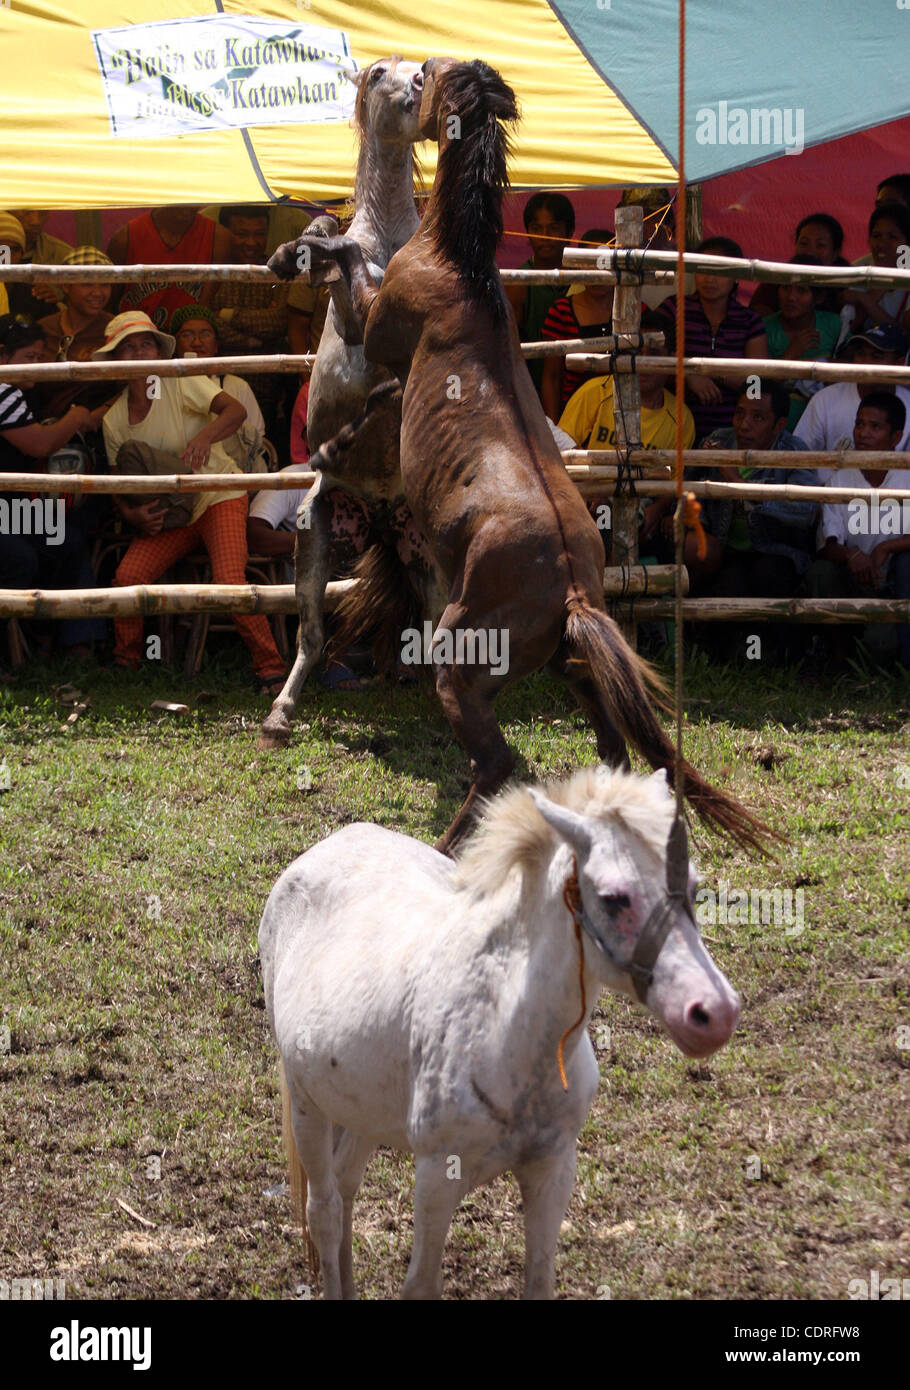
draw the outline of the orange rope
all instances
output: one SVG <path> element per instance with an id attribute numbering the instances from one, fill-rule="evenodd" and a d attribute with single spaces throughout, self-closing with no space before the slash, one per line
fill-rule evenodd
<path id="1" fill-rule="evenodd" d="M 684 516 L 689 510 L 683 497 L 683 425 L 685 390 L 685 380 L 683 364 L 685 343 L 685 255 L 687 226 L 685 167 L 685 0 L 679 0 L 678 85 L 677 273 L 676 294 L 676 455 L 675 478 L 676 487 L 675 544 L 676 579 L 675 590 L 675 679 L 676 725 L 675 789 L 677 818 L 682 818 L 684 781 L 683 762 L 683 719 L 682 704 L 684 655 L 682 605 L 682 570 L 684 550 Z M 707 543 L 696 515 L 696 530 L 700 556 Z"/>
<path id="2" fill-rule="evenodd" d="M 579 953 L 579 981 L 581 997 L 581 1011 L 578 1018 L 564 1033 L 559 1041 L 557 1057 L 561 1083 L 564 1091 L 568 1091 L 568 1083 L 564 1067 L 563 1052 L 565 1041 L 583 1022 L 586 1014 L 586 993 L 583 972 L 584 961 L 581 929 L 577 914 L 581 911 L 582 903 L 577 874 L 577 859 L 573 853 L 572 872 L 564 885 L 563 899 L 572 917 Z"/>

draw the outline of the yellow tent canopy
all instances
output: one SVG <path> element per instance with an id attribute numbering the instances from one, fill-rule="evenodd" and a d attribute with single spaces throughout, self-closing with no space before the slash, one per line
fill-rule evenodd
<path id="1" fill-rule="evenodd" d="M 422 7 L 312 0 L 34 0 L 0 1 L 0 50 L 4 64 L 0 105 L 0 207 L 94 208 L 259 201 L 287 197 L 326 202 L 352 193 L 355 141 L 348 121 L 354 93 L 344 74 L 395 53 L 417 62 L 435 54 L 490 61 L 516 90 L 523 113 L 511 174 L 517 187 L 666 181 L 674 176 L 668 157 L 601 76 L 547 0 L 439 0 Z"/>

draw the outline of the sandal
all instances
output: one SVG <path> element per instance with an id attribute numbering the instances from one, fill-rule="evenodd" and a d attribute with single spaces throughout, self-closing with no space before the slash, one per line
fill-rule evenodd
<path id="1" fill-rule="evenodd" d="M 283 689 L 287 679 L 286 675 L 274 675 L 276 676 L 262 678 L 258 692 L 260 696 L 268 696 L 274 699 Z"/>

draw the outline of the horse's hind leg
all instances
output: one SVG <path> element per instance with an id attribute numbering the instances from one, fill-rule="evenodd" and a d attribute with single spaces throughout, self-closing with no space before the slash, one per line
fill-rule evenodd
<path id="1" fill-rule="evenodd" d="M 292 1100 L 292 1125 L 296 1148 L 308 1178 L 306 1213 L 307 1228 L 318 1253 L 323 1282 L 323 1295 L 326 1300 L 337 1300 L 343 1297 L 340 1270 L 340 1253 L 343 1225 L 343 1201 L 336 1181 L 333 1157 L 333 1128 L 331 1122 L 317 1110 L 302 1112 Z"/>
<path id="2" fill-rule="evenodd" d="M 295 588 L 299 620 L 296 657 L 291 671 L 262 726 L 258 745 L 260 749 L 286 747 L 290 739 L 290 722 L 307 675 L 321 654 L 324 640 L 323 613 L 325 587 L 330 567 L 330 542 L 331 506 L 322 494 L 322 475 L 320 475 L 304 502 L 304 512 L 298 523 L 295 553 Z"/>
<path id="3" fill-rule="evenodd" d="M 598 754 L 601 760 L 613 767 L 629 770 L 630 766 L 627 747 L 585 663 L 571 656 L 566 647 L 562 646 L 550 664 L 550 669 L 564 680 L 582 710 L 587 716 L 595 732 Z"/>
<path id="4" fill-rule="evenodd" d="M 343 1222 L 339 1261 L 341 1285 L 341 1298 L 350 1300 L 357 1297 L 353 1274 L 352 1236 L 353 1232 L 353 1202 L 361 1183 L 366 1166 L 375 1146 L 370 1141 L 341 1128 L 335 1147 L 334 1162 L 336 1178 L 343 1205 Z"/>
<path id="5" fill-rule="evenodd" d="M 416 1161 L 414 1200 L 414 1241 L 407 1275 L 401 1294 L 402 1299 L 439 1299 L 442 1293 L 442 1259 L 445 1242 L 455 1209 L 469 1185 L 464 1178 L 449 1178 L 449 1155 L 418 1155 Z"/>
<path id="6" fill-rule="evenodd" d="M 475 669 L 466 678 L 463 667 L 439 667 L 436 683 L 437 692 L 445 714 L 457 739 L 470 758 L 472 781 L 467 797 L 447 830 L 435 847 L 440 853 L 449 854 L 473 825 L 480 800 L 495 793 L 503 784 L 514 766 L 514 760 L 496 719 L 493 702 L 503 681 L 482 674 Z M 445 615 L 439 626 L 446 626 Z"/>

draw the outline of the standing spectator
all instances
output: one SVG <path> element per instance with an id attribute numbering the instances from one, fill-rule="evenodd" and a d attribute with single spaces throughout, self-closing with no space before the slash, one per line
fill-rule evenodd
<path id="1" fill-rule="evenodd" d="M 522 212 L 532 254 L 519 268 L 526 269 L 553 270 L 561 267 L 564 248 L 573 236 L 575 225 L 575 212 L 571 201 L 563 194 L 540 191 L 528 199 Z M 571 278 L 567 275 L 565 284 L 540 286 L 511 285 L 505 291 L 513 310 L 521 342 L 540 341 L 543 336 L 543 326 L 551 306 L 566 294 Z M 539 359 L 530 359 L 526 363 L 536 390 L 541 394 L 544 362 Z"/>
<path id="2" fill-rule="evenodd" d="M 626 188 L 623 192 L 619 205 L 623 207 L 641 205 L 643 210 L 643 238 L 645 248 L 657 251 L 677 251 L 675 211 L 673 204 L 675 195 L 665 186 Z M 670 281 L 656 284 L 647 284 L 642 287 L 642 304 L 654 310 L 675 291 Z M 694 292 L 694 276 L 687 271 L 684 283 L 686 295 Z"/>
<path id="3" fill-rule="evenodd" d="M 801 283 L 779 285 L 780 310 L 764 319 L 770 357 L 816 361 L 830 360 L 833 356 L 841 331 L 840 315 L 823 311 L 816 307 L 818 293 L 812 280 Z M 822 389 L 822 383 L 804 379 L 794 381 L 791 388 L 787 430 L 794 429 L 810 397 Z M 816 257 L 799 254 L 791 259 L 791 264 L 819 264 Z"/>
<path id="4" fill-rule="evenodd" d="M 196 206 L 174 206 L 153 210 L 135 217 L 115 232 L 108 246 L 108 255 L 114 264 L 213 264 L 226 262 L 230 253 L 230 236 L 225 228 L 200 215 Z M 157 327 L 164 329 L 175 310 L 189 303 L 209 303 L 213 289 L 212 282 L 197 281 L 179 284 L 152 282 L 126 286 L 119 301 L 119 312 L 135 308 L 150 315 Z"/>
<path id="5" fill-rule="evenodd" d="M 910 389 L 903 386 L 884 385 L 874 382 L 837 382 L 822 389 L 812 396 L 793 433 L 812 451 L 851 449 L 853 445 L 855 421 L 859 402 L 871 393 L 896 393 L 910 418 Z M 848 347 L 852 353 L 852 361 L 858 365 L 903 365 L 907 352 L 907 341 L 899 330 L 893 327 L 876 327 L 849 340 Z M 910 424 L 905 428 L 897 447 L 901 450 L 910 449 Z M 827 484 L 832 474 L 833 469 L 821 468 L 817 470 L 820 483 Z"/>
<path id="6" fill-rule="evenodd" d="M 271 284 L 230 280 L 214 285 L 209 303 L 219 319 L 218 336 L 222 351 L 227 354 L 274 353 L 285 350 L 288 333 L 288 283 Z M 223 207 L 218 217 L 220 224 L 227 229 L 230 237 L 230 261 L 234 264 L 266 264 L 269 221 L 268 208 L 253 206 Z M 265 419 L 268 437 L 274 440 L 278 434 L 276 427 L 280 406 L 287 394 L 285 380 L 279 373 L 257 373 L 248 379 Z"/>
<path id="7" fill-rule="evenodd" d="M 542 338 L 552 340 L 579 338 L 595 338 L 612 334 L 613 286 L 584 284 L 574 293 L 570 290 L 565 296 L 556 300 L 548 311 L 542 330 Z M 543 358 L 541 397 L 547 417 L 557 420 L 574 392 L 590 378 L 589 374 L 568 371 L 563 355 Z M 583 240 L 588 245 L 605 245 L 614 236 L 610 229 L 592 228 L 585 232 Z"/>
<path id="8" fill-rule="evenodd" d="M 208 377 L 160 378 L 158 394 L 148 395 L 146 377 L 132 379 L 104 418 L 104 437 L 112 470 L 137 451 L 155 451 L 151 460 L 179 473 L 187 465 L 195 472 L 237 473 L 238 468 L 221 443 L 237 431 L 245 417 L 244 407 Z M 214 583 L 244 584 L 248 553 L 246 536 L 247 492 L 200 492 L 193 495 L 193 508 L 189 524 L 165 529 L 167 508 L 159 499 L 132 501 L 116 497 L 115 505 L 127 523 L 139 533 L 121 560 L 113 581 L 118 585 L 149 584 L 202 542 L 210 557 Z M 146 361 L 173 355 L 175 339 L 157 329 L 147 315 L 134 311 L 110 320 L 106 344 L 94 354 L 96 360 Z M 275 695 L 284 681 L 284 667 L 266 617 L 234 615 L 234 621 L 249 650 L 264 693 Z M 137 670 L 142 656 L 142 619 L 115 620 L 115 664 Z"/>
<path id="9" fill-rule="evenodd" d="M 729 277 L 708 273 L 695 273 L 695 294 L 685 296 L 685 355 L 693 357 L 767 358 L 768 352 L 763 322 L 754 311 L 742 305 L 736 297 L 737 283 Z M 743 377 L 724 377 L 720 362 L 717 374 L 710 376 L 687 376 L 686 394 L 694 416 L 697 440 L 717 428 L 730 427 Z M 737 243 L 724 236 L 704 239 L 697 248 L 697 252 L 741 258 L 744 253 Z M 675 353 L 676 325 L 676 295 L 663 302 L 658 311 L 663 318 L 669 354 Z"/>
<path id="10" fill-rule="evenodd" d="M 820 537 L 824 547 L 805 577 L 803 592 L 812 598 L 863 597 L 892 593 L 901 599 L 910 599 L 910 525 L 899 505 L 892 509 L 884 502 L 877 508 L 858 498 L 850 504 L 824 504 Z M 829 476 L 827 487 L 910 489 L 910 469 L 899 466 L 907 460 L 895 452 L 895 468 L 862 468 L 862 450 L 896 450 L 906 430 L 907 414 L 903 401 L 888 392 L 869 392 L 858 405 L 854 430 L 857 467 L 836 471 Z M 881 654 L 888 640 L 896 637 L 898 661 L 910 672 L 910 624 L 891 625 L 869 624 L 864 635 L 865 644 Z M 816 634 L 816 644 L 827 657 L 829 668 L 844 667 L 852 640 L 843 628 L 834 625 L 830 632 L 823 630 Z"/>

